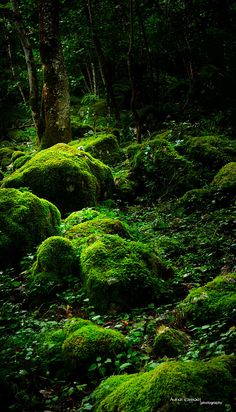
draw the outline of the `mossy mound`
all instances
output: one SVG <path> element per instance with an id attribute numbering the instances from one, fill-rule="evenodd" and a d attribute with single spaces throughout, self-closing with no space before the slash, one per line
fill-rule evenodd
<path id="1" fill-rule="evenodd" d="M 49 236 L 56 235 L 60 233 L 59 227 L 61 222 L 59 212 L 55 206 L 44 199 L 41 199 L 29 192 L 24 192 L 14 189 L 0 189 L 0 225 L 1 229 L 0 246 L 1 264 L 4 266 L 17 263 L 26 253 L 34 251 L 34 248 Z"/>
<path id="2" fill-rule="evenodd" d="M 223 167 L 220 170 L 213 179 L 211 185 L 213 188 L 217 188 L 219 190 L 229 191 L 235 194 L 236 190 L 236 162 L 232 162 L 227 164 Z"/>
<path id="3" fill-rule="evenodd" d="M 50 294 L 52 290 L 55 292 L 60 286 L 69 284 L 73 279 L 79 281 L 79 261 L 75 249 L 69 240 L 59 236 L 53 236 L 45 240 L 38 248 L 36 261 L 31 271 L 30 282 L 31 288 L 36 289 L 37 287 L 38 294 Z"/>
<path id="4" fill-rule="evenodd" d="M 209 210 L 213 210 L 228 207 L 235 204 L 236 180 L 236 162 L 231 162 L 222 167 L 218 173 L 216 174 L 211 183 L 207 188 L 195 189 L 189 191 L 185 193 L 181 199 L 179 200 L 179 204 L 184 207 L 186 211 L 203 210 L 201 209 Z"/>
<path id="5" fill-rule="evenodd" d="M 144 244 L 123 239 L 117 235 L 97 235 L 87 238 L 87 243 L 83 245 L 81 256 L 81 266 L 85 289 L 92 303 L 100 311 L 116 311 L 131 307 L 136 305 L 154 301 L 158 302 L 170 299 L 171 294 L 167 285 L 169 281 L 164 281 L 171 277 L 173 273 L 172 269 L 167 268 L 151 250 Z"/>
<path id="6" fill-rule="evenodd" d="M 78 224 L 91 220 L 100 215 L 100 212 L 92 208 L 85 208 L 81 210 L 73 212 L 64 220 L 65 229 L 67 230 Z"/>
<path id="7" fill-rule="evenodd" d="M 65 236 L 70 239 L 73 240 L 82 238 L 87 237 L 91 235 L 96 235 L 109 234 L 113 235 L 116 234 L 124 238 L 130 238 L 128 230 L 124 224 L 120 220 L 116 219 L 108 218 L 102 215 L 93 219 L 79 224 L 72 227 L 65 232 Z"/>
<path id="8" fill-rule="evenodd" d="M 25 155 L 25 153 L 19 150 L 17 150 L 13 152 L 12 155 L 11 159 L 13 163 L 16 159 L 17 159 Z"/>
<path id="9" fill-rule="evenodd" d="M 94 324 L 90 321 L 78 318 L 70 318 L 65 324 L 63 328 L 48 332 L 44 335 L 40 344 L 39 351 L 40 358 L 43 358 L 50 368 L 61 370 L 61 373 L 68 374 L 75 373 L 79 376 L 82 372 L 86 373 L 89 367 L 99 356 L 104 359 L 113 358 L 119 353 L 125 350 L 126 346 L 126 339 L 120 332 L 103 328 Z"/>
<path id="10" fill-rule="evenodd" d="M 235 357 L 227 356 L 222 356 L 211 360 L 207 362 L 201 361 L 191 361 L 187 362 L 175 361 L 165 362 L 158 366 L 153 371 L 134 375 L 113 376 L 103 381 L 93 394 L 95 401 L 94 411 L 99 412 L 114 412 L 118 411 L 127 412 L 154 412 L 158 411 L 173 412 L 192 411 L 196 412 L 205 411 L 209 411 L 213 407 L 214 411 L 218 411 L 223 412 L 228 404 L 232 405 L 235 385 L 234 372 L 236 364 Z"/>
<path id="11" fill-rule="evenodd" d="M 110 168 L 99 161 L 95 159 L 89 154 L 62 143 L 61 143 L 47 149 L 43 150 L 34 156 L 21 167 L 4 180 L 3 187 L 29 187 L 32 192 L 41 197 L 43 197 L 52 202 L 64 213 L 70 212 L 88 206 L 94 205 L 98 199 L 105 199 L 111 195 L 113 188 L 113 180 Z"/>
<path id="12" fill-rule="evenodd" d="M 236 309 L 236 274 L 229 274 L 216 277 L 214 280 L 201 287 L 192 289 L 187 297 L 177 307 L 177 308 L 185 319 L 189 320 L 197 324 L 204 324 L 212 321 L 216 321 L 222 318 L 230 322 L 233 318 L 233 314 Z"/>
<path id="13" fill-rule="evenodd" d="M 217 171 L 226 164 L 236 160 L 236 145 L 234 141 L 230 140 L 225 137 L 221 136 L 196 136 L 198 137 L 189 136 L 183 143 L 177 146 L 177 150 L 195 163 L 197 167 L 196 170 L 202 183 L 210 182 Z"/>
<path id="14" fill-rule="evenodd" d="M 73 147 L 79 147 L 80 149 L 90 153 L 94 157 L 104 162 L 105 164 L 112 165 L 120 159 L 121 153 L 118 142 L 115 136 L 111 134 L 98 133 L 93 135 L 70 143 Z"/>
<path id="15" fill-rule="evenodd" d="M 175 357 L 187 351 L 187 349 L 190 343 L 190 338 L 185 332 L 163 325 L 158 328 L 156 337 L 155 337 L 153 345 L 153 351 L 157 357 Z"/>
<path id="16" fill-rule="evenodd" d="M 157 198 L 169 195 L 180 195 L 195 186 L 195 179 L 192 170 L 192 164 L 188 161 L 176 151 L 173 145 L 163 138 L 159 136 L 141 144 L 139 150 L 135 147 L 134 152 L 134 156 L 131 162 L 131 178 L 138 183 L 139 189 L 141 192 L 148 192 L 152 198 Z"/>
<path id="17" fill-rule="evenodd" d="M 14 151 L 14 148 L 8 147 L 2 147 L 4 148 L 0 148 L 0 167 L 4 170 L 6 170 L 7 166 L 12 162 L 12 155 Z"/>

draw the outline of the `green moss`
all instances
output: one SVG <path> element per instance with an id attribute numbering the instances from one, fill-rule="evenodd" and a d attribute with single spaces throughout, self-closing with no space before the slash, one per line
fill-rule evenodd
<path id="1" fill-rule="evenodd" d="M 201 179 L 203 184 L 210 181 L 218 170 L 227 163 L 236 160 L 236 146 L 234 141 L 230 140 L 225 137 L 215 136 L 200 136 L 194 137 L 190 136 L 177 148 L 188 158 L 194 161 L 198 169 L 196 167 L 196 171 Z"/>
<path id="2" fill-rule="evenodd" d="M 13 163 L 13 170 L 15 170 L 21 168 L 27 161 L 31 159 L 32 156 L 30 155 L 24 155 L 22 156 L 21 156 L 15 159 Z"/>
<path id="3" fill-rule="evenodd" d="M 35 247 L 48 237 L 60 233 L 59 224 L 60 226 L 60 214 L 56 207 L 44 199 L 41 199 L 29 192 L 24 192 L 14 189 L 0 189 L 0 225 L 1 229 L 0 246 L 0 253 L 3 265 L 16 264 L 27 252 L 33 252 Z"/>
<path id="4" fill-rule="evenodd" d="M 176 151 L 173 145 L 163 138 L 157 137 L 152 140 L 141 143 L 139 150 L 135 154 L 131 163 L 132 177 L 138 184 L 141 192 L 145 191 L 149 192 L 150 196 L 156 198 L 168 195 L 179 195 L 183 193 L 194 186 L 194 175 L 192 171 L 192 164 L 188 161 Z"/>
<path id="5" fill-rule="evenodd" d="M 98 199 L 103 199 L 109 197 L 113 189 L 113 180 L 110 169 L 98 160 L 96 160 L 89 154 L 78 150 L 65 144 L 60 143 L 48 149 L 42 150 L 34 156 L 19 169 L 12 173 L 8 178 L 4 179 L 3 187 L 29 187 L 32 192 L 41 197 L 43 197 L 57 205 L 62 212 L 70 212 L 76 209 L 80 209 L 86 206 L 94 205 Z"/>
<path id="6" fill-rule="evenodd" d="M 235 193 L 236 187 L 236 162 L 232 162 L 227 164 L 223 167 L 220 170 L 216 175 L 211 183 L 212 187 L 216 187 L 218 189 L 225 190 L 229 190 Z"/>
<path id="7" fill-rule="evenodd" d="M 60 286 L 70 283 L 73 279 L 78 281 L 79 277 L 79 263 L 76 251 L 69 240 L 59 236 L 53 236 L 45 240 L 39 247 L 37 253 L 37 259 L 31 271 L 31 288 L 35 289 L 38 284 L 38 295 L 42 294 L 44 295 L 50 293 L 53 288 L 54 294 Z"/>
<path id="8" fill-rule="evenodd" d="M 81 263 L 82 273 L 84 280 L 84 285 L 89 297 L 98 310 L 103 311 L 109 310 L 114 311 L 133 306 L 142 303 L 169 299 L 171 294 L 165 281 L 172 275 L 173 271 L 167 268 L 149 248 L 144 244 L 123 239 L 116 235 L 96 235 L 88 237 L 87 244 L 83 245 L 81 256 Z"/>
<path id="9" fill-rule="evenodd" d="M 67 230 L 78 224 L 91 220 L 100 215 L 100 214 L 97 210 L 90 208 L 85 208 L 81 210 L 71 213 L 64 221 L 65 227 Z"/>
<path id="10" fill-rule="evenodd" d="M 72 227 L 66 231 L 65 236 L 70 239 L 77 239 L 87 237 L 91 235 L 112 234 L 116 234 L 124 238 L 129 238 L 130 236 L 126 227 L 122 222 L 117 219 L 107 218 L 103 215 L 101 215 L 93 219 L 76 225 Z"/>
<path id="11" fill-rule="evenodd" d="M 224 411 L 227 404 L 232 403 L 235 381 L 234 382 L 233 366 L 235 369 L 235 357 L 227 356 L 215 358 L 207 362 L 200 361 L 182 362 L 164 362 L 152 371 L 135 375 L 114 376 L 107 379 L 101 383 L 94 393 L 95 405 L 94 410 L 97 412 L 114 412 L 118 411 L 127 412 L 150 412 L 163 411 L 170 412 L 174 411 L 179 412 L 191 410 L 196 412 L 205 411 L 209 411 L 210 405 L 200 403 L 203 402 L 219 402 L 219 405 L 213 405 L 215 411 Z"/>
<path id="12" fill-rule="evenodd" d="M 82 148 L 85 152 L 89 152 L 92 156 L 103 161 L 105 164 L 112 165 L 115 163 L 113 162 L 120 160 L 121 154 L 118 143 L 116 138 L 113 134 L 109 134 L 99 133 L 70 143 L 71 146 L 76 147 Z"/>
<path id="13" fill-rule="evenodd" d="M 103 328 L 91 323 L 90 325 L 83 326 L 68 336 L 64 342 L 62 348 L 64 356 L 76 367 L 82 366 L 85 364 L 89 364 L 94 362 L 98 356 L 105 358 L 112 357 L 121 352 L 125 349 L 125 337 L 120 332 Z"/>
<path id="14" fill-rule="evenodd" d="M 105 359 L 108 357 L 113 358 L 116 354 L 125 350 L 126 346 L 126 339 L 120 332 L 102 328 L 94 324 L 90 321 L 78 318 L 71 318 L 65 322 L 65 324 L 62 328 L 48 332 L 43 336 L 38 349 L 39 355 L 48 365 L 50 369 L 58 370 L 65 374 L 70 374 L 76 372 L 78 376 L 82 370 L 86 373 L 89 367 L 96 359 L 99 356 Z"/>
<path id="15" fill-rule="evenodd" d="M 175 329 L 163 325 L 158 328 L 156 336 L 154 340 L 153 349 L 154 353 L 159 357 L 167 356 L 168 357 L 175 357 L 186 351 L 190 343 L 190 337 L 185 333 L 179 330 Z"/>
<path id="16" fill-rule="evenodd" d="M 4 170 L 6 170 L 7 166 L 11 163 L 12 159 L 12 155 L 14 151 L 14 148 L 6 147 L 2 147 L 4 148 L 0 148 L 0 167 Z"/>
<path id="17" fill-rule="evenodd" d="M 11 159 L 13 163 L 16 159 L 17 159 L 25 155 L 25 153 L 19 150 L 17 150 L 13 152 L 12 155 Z"/>
<path id="18" fill-rule="evenodd" d="M 214 280 L 201 287 L 192 289 L 187 297 L 177 307 L 185 318 L 194 322 L 197 324 L 203 324 L 223 318 L 228 320 L 232 319 L 232 314 L 236 307 L 236 274 L 217 276 Z"/>

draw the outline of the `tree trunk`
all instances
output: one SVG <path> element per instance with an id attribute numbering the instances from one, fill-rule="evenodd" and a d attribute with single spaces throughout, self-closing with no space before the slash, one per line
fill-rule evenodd
<path id="1" fill-rule="evenodd" d="M 70 105 L 69 86 L 60 39 L 59 28 L 59 0 L 40 0 L 40 52 L 44 75 L 43 82 L 42 101 L 43 105 L 44 121 L 44 130 L 40 144 L 41 148 L 49 147 L 60 142 L 68 143 L 71 139 L 70 114 Z"/>
<path id="2" fill-rule="evenodd" d="M 13 14 L 14 24 L 20 40 L 24 53 L 27 67 L 29 86 L 29 104 L 31 109 L 32 115 L 33 120 L 36 128 L 39 139 L 41 138 L 42 132 L 42 126 L 40 112 L 38 85 L 37 71 L 33 54 L 33 50 L 24 27 L 23 21 L 20 13 L 19 8 L 18 0 L 11 0 L 13 10 Z"/>
<path id="3" fill-rule="evenodd" d="M 93 16 L 93 9 L 91 0 L 88 0 L 88 9 L 90 29 L 91 31 L 94 45 L 97 56 L 101 75 L 106 91 L 108 105 L 110 105 L 114 112 L 116 119 L 119 120 L 120 118 L 120 114 L 117 105 L 113 90 L 110 72 L 109 68 L 102 49 L 101 44 L 99 39 L 94 25 Z"/>

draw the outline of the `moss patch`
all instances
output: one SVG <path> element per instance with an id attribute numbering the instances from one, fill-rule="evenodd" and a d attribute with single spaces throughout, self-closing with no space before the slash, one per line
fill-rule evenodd
<path id="1" fill-rule="evenodd" d="M 157 357 L 165 357 L 163 356 L 171 357 L 175 357 L 187 351 L 187 349 L 190 343 L 190 337 L 185 333 L 179 330 L 163 325 L 158 328 L 156 336 L 154 340 L 153 349 L 154 352 Z"/>
<path id="2" fill-rule="evenodd" d="M 103 199 L 107 198 L 111 195 L 113 188 L 113 180 L 110 169 L 98 160 L 96 160 L 89 154 L 69 146 L 61 143 L 38 153 L 10 176 L 4 180 L 3 187 L 28 187 L 37 195 L 53 202 L 64 213 L 95 204 L 98 199 Z"/>
<path id="3" fill-rule="evenodd" d="M 144 244 L 123 239 L 116 235 L 97 235 L 88 237 L 87 244 L 83 245 L 81 256 L 81 265 L 85 288 L 91 301 L 99 311 L 104 311 L 108 310 L 113 311 L 119 310 L 142 303 L 156 301 L 164 301 L 170 299 L 171 294 L 166 281 L 174 272 L 167 268 L 149 248 Z"/>
<path id="4" fill-rule="evenodd" d="M 197 324 L 203 324 L 223 318 L 229 321 L 232 319 L 232 315 L 236 308 L 236 274 L 217 276 L 213 281 L 209 282 L 205 286 L 197 288 L 191 290 L 189 294 L 184 301 L 180 303 L 177 307 L 185 318 Z"/>
<path id="5" fill-rule="evenodd" d="M 63 285 L 68 285 L 73 280 L 79 280 L 79 263 L 76 251 L 69 240 L 59 236 L 53 236 L 45 240 L 40 246 L 37 253 L 37 259 L 32 269 L 30 279 L 31 288 L 35 290 L 38 295 L 43 294 L 43 295 L 48 294 L 53 290 L 54 294 L 58 288 Z"/>
<path id="6" fill-rule="evenodd" d="M 121 221 L 117 219 L 107 218 L 102 215 L 94 218 L 94 219 L 83 222 L 72 227 L 66 231 L 65 236 L 70 239 L 77 239 L 87 237 L 91 235 L 112 234 L 116 234 L 124 238 L 130 238 L 130 236 L 127 228 Z"/>
<path id="7" fill-rule="evenodd" d="M 177 361 L 163 363 L 151 372 L 143 373 L 135 375 L 113 376 L 104 381 L 94 392 L 95 404 L 94 410 L 97 412 L 113 412 L 117 411 L 128 412 L 147 412 L 164 411 L 169 412 L 176 411 L 180 412 L 185 411 L 208 411 L 211 406 L 201 403 L 201 401 L 210 402 L 220 402 L 214 405 L 214 411 L 221 411 L 225 410 L 225 404 L 232 404 L 235 383 L 233 375 L 233 366 L 235 369 L 235 357 L 225 356 L 213 359 L 208 362 L 199 361 L 183 362 Z"/>
<path id="8" fill-rule="evenodd" d="M 120 159 L 121 154 L 118 143 L 116 137 L 112 134 L 99 133 L 70 143 L 71 146 L 80 148 L 86 152 L 88 152 L 94 157 L 104 162 L 105 164 L 112 165 Z"/>
<path id="9" fill-rule="evenodd" d="M 60 233 L 59 227 L 60 223 L 60 214 L 56 207 L 47 201 L 39 198 L 31 193 L 24 191 L 24 192 L 14 189 L 0 189 L 0 225 L 1 229 L 0 246 L 0 253 L 3 266 L 17 263 L 26 253 L 33 251 L 35 247 L 39 244 L 46 238 Z"/>

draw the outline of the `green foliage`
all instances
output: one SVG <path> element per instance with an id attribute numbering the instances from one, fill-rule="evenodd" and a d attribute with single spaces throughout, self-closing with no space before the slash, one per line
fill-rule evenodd
<path id="1" fill-rule="evenodd" d="M 95 204 L 98 199 L 106 198 L 110 196 L 113 188 L 113 181 L 110 169 L 98 160 L 96 160 L 89 154 L 75 149 L 64 144 L 58 144 L 48 149 L 43 150 L 38 153 L 30 160 L 4 180 L 3 187 L 14 187 L 18 188 L 24 186 L 28 187 L 36 194 L 49 200 L 57 205 L 62 212 L 68 212 Z"/>
<path id="2" fill-rule="evenodd" d="M 25 191 L 21 191 L 14 189 L 0 189 L 0 208 L 1 212 L 0 217 L 1 234 L 0 247 L 0 251 L 2 260 L 1 264 L 5 266 L 19 263 L 20 259 L 28 252 L 33 251 L 36 246 L 49 236 L 61 233 L 59 229 L 60 221 L 60 214 L 57 208 L 46 200 L 41 199 L 29 192 Z"/>

